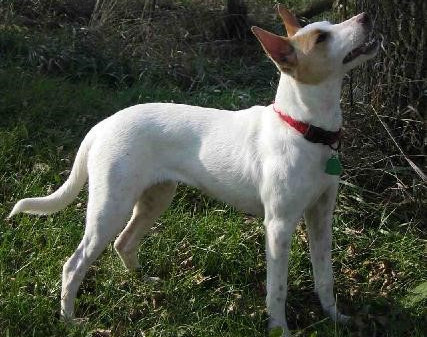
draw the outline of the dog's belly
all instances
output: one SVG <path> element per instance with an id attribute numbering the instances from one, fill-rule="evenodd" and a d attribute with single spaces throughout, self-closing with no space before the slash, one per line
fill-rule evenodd
<path id="1" fill-rule="evenodd" d="M 228 204 L 236 208 L 241 211 L 255 215 L 262 216 L 264 212 L 259 192 L 259 185 L 261 178 L 256 167 L 260 164 L 253 160 L 247 155 L 237 155 L 224 146 L 210 147 L 206 147 L 202 144 L 200 148 L 195 151 L 193 156 L 189 156 L 187 151 L 187 161 L 175 161 L 173 165 L 169 167 L 178 181 L 198 188 L 204 193 Z"/>
<path id="2" fill-rule="evenodd" d="M 230 185 L 224 185 L 216 183 L 212 183 L 208 185 L 201 183 L 193 184 L 197 187 L 204 193 L 230 205 L 243 212 L 258 216 L 263 216 L 264 212 L 262 204 L 257 191 L 254 187 L 249 184 L 245 184 L 242 182 L 237 182 L 234 186 Z"/>
<path id="3" fill-rule="evenodd" d="M 264 212 L 257 185 L 252 182 L 243 176 L 239 170 L 233 170 L 229 167 L 225 167 L 217 164 L 214 168 L 206 166 L 206 162 L 203 163 L 198 160 L 194 159 L 179 163 L 175 161 L 175 165 L 158 170 L 162 179 L 177 181 L 197 188 L 202 192 L 239 210 L 253 215 L 262 216 Z"/>

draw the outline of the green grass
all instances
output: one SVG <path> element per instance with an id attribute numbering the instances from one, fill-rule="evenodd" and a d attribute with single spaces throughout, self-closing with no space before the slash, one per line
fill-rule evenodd
<path id="1" fill-rule="evenodd" d="M 117 90 L 96 81 L 72 82 L 64 78 L 50 77 L 12 65 L 0 69 L 0 223 L 0 336 L 87 336 L 98 330 L 111 330 L 114 336 L 148 336 L 153 337 L 180 336 L 215 337 L 264 336 L 266 325 L 264 232 L 261 219 L 250 218 L 187 187 L 181 186 L 171 208 L 157 223 L 155 232 L 144 240 L 140 249 L 139 257 L 145 273 L 163 278 L 163 283 L 153 285 L 142 282 L 141 275 L 126 273 L 111 245 L 90 270 L 79 291 L 76 315 L 88 319 L 79 326 L 69 326 L 59 320 L 60 279 L 62 265 L 75 249 L 83 233 L 86 192 L 82 192 L 77 201 L 60 213 L 46 217 L 20 215 L 10 221 L 3 220 L 19 198 L 46 194 L 58 187 L 65 179 L 82 136 L 98 121 L 122 108 L 133 104 L 154 101 L 170 101 L 232 109 L 270 102 L 274 93 L 268 86 L 241 86 L 233 87 L 203 86 L 197 91 L 187 92 L 165 80 L 165 86 L 144 83 Z M 411 291 L 426 280 L 425 257 L 425 241 L 421 239 L 422 224 L 416 221 L 402 221 L 391 207 L 350 184 L 343 184 L 334 221 L 334 263 L 338 301 L 345 312 L 357 316 L 355 327 L 337 326 L 323 316 L 318 302 L 312 293 L 313 283 L 308 254 L 308 246 L 303 227 L 299 228 L 292 247 L 289 282 L 288 319 L 291 328 L 302 336 L 426 336 L 426 294 L 416 297 Z"/>

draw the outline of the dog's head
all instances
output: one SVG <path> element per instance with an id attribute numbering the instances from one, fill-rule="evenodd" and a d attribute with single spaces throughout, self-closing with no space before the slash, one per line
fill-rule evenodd
<path id="1" fill-rule="evenodd" d="M 348 71 L 375 56 L 378 50 L 378 40 L 372 37 L 372 22 L 366 13 L 359 14 L 339 24 L 332 24 L 326 21 L 313 23 L 302 28 L 293 14 L 279 4 L 278 11 L 284 22 L 288 37 L 281 37 L 257 27 L 252 27 L 253 32 L 259 40 L 265 51 L 281 71 L 290 75 L 298 81 L 308 84 L 317 84 L 332 76 L 342 76 Z"/>

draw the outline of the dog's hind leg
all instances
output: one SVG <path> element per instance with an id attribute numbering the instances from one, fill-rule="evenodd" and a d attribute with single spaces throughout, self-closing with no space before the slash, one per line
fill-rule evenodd
<path id="1" fill-rule="evenodd" d="M 334 321 L 338 321 L 344 323 L 349 320 L 349 317 L 341 314 L 338 310 L 333 292 L 333 274 L 331 258 L 332 238 L 332 217 L 335 204 L 338 183 L 321 196 L 317 202 L 306 210 L 304 215 L 309 236 L 310 252 L 313 269 L 315 284 L 315 290 L 319 297 L 323 309 Z"/>
<path id="2" fill-rule="evenodd" d="M 125 221 L 131 212 L 135 199 L 131 194 L 119 196 L 114 192 L 120 189 L 110 190 L 104 194 L 96 193 L 96 189 L 89 187 L 89 199 L 87 213 L 85 233 L 77 249 L 63 266 L 61 300 L 61 315 L 65 320 L 74 319 L 74 301 L 79 287 L 86 273 L 90 266 L 98 257 L 124 226 Z"/>
<path id="3" fill-rule="evenodd" d="M 155 221 L 168 207 L 172 200 L 176 190 L 176 182 L 164 182 L 150 187 L 144 191 L 134 207 L 132 216 L 126 227 L 115 241 L 114 246 L 123 263 L 128 270 L 134 270 L 140 268 L 137 256 L 138 246 L 141 240 L 150 230 Z"/>

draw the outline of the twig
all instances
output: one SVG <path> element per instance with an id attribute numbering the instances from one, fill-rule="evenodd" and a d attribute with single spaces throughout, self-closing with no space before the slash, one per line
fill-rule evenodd
<path id="1" fill-rule="evenodd" d="M 372 108 L 376 116 L 380 122 L 387 132 L 391 139 L 398 149 L 402 155 L 412 168 L 424 182 L 427 182 L 427 178 L 426 176 L 420 168 L 406 155 L 400 146 L 394 138 L 391 132 L 388 127 L 383 121 L 380 117 L 378 113 L 373 106 Z"/>
<path id="2" fill-rule="evenodd" d="M 324 322 L 329 320 L 329 317 L 327 317 L 319 321 L 315 322 L 312 324 L 299 330 L 296 334 L 296 336 L 301 336 L 303 332 L 307 331 L 307 330 L 312 328 Z"/>

